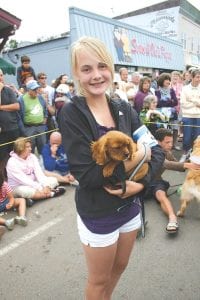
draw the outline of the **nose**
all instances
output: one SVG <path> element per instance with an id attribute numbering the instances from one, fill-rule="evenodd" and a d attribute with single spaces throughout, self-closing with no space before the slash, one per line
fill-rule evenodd
<path id="1" fill-rule="evenodd" d="M 97 68 L 93 70 L 93 77 L 96 81 L 97 80 L 101 78 L 101 74 L 98 68 Z"/>

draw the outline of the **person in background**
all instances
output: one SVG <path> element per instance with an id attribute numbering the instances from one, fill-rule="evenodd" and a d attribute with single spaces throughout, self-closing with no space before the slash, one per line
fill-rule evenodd
<path id="1" fill-rule="evenodd" d="M 32 148 L 31 145 L 31 140 L 28 138 L 23 138 L 21 137 L 16 140 L 14 144 L 14 151 L 11 152 L 6 168 L 8 180 L 8 183 L 12 189 L 14 197 L 21 197 L 35 201 L 54 197 L 62 195 L 66 191 L 64 187 L 58 187 L 58 180 L 54 177 L 47 177 L 44 173 L 35 154 L 31 153 Z"/>
<path id="2" fill-rule="evenodd" d="M 153 89 L 155 94 L 155 90 L 158 88 L 157 81 L 158 77 L 158 73 L 157 72 L 153 72 L 152 74 L 151 83 L 151 84 L 152 91 Z"/>
<path id="3" fill-rule="evenodd" d="M 151 89 L 150 91 L 151 85 L 151 79 L 146 76 L 141 78 L 139 84 L 139 88 L 136 94 L 135 93 L 134 102 L 134 107 L 138 114 L 139 114 L 143 106 L 144 99 L 147 95 L 152 94 Z"/>
<path id="4" fill-rule="evenodd" d="M 40 72 L 37 76 L 38 84 L 39 82 L 40 87 L 39 89 L 40 93 L 46 102 L 47 111 L 48 111 L 47 121 L 46 123 L 48 131 L 50 131 L 56 128 L 55 121 L 55 109 L 54 105 L 55 89 L 49 85 L 47 83 L 47 76 L 44 72 Z"/>
<path id="5" fill-rule="evenodd" d="M 178 104 L 175 108 L 178 115 L 178 125 L 179 123 L 178 130 L 178 141 L 183 138 L 183 129 L 181 125 L 182 121 L 182 114 L 180 108 L 180 97 L 183 86 L 182 77 L 181 78 L 181 73 L 177 71 L 173 71 L 171 74 L 171 86 L 174 90 L 177 98 Z"/>
<path id="6" fill-rule="evenodd" d="M 76 96 L 76 92 L 75 85 L 73 81 L 69 81 L 67 82 L 69 89 L 69 93 L 68 91 L 67 96 L 71 101 L 73 97 Z"/>
<path id="7" fill-rule="evenodd" d="M 25 78 L 29 75 L 33 76 L 33 79 L 37 80 L 36 79 L 36 75 L 34 70 L 30 65 L 30 59 L 27 55 L 23 55 L 21 58 L 21 67 L 20 65 L 17 69 L 17 79 L 18 87 L 21 88 L 25 88 L 26 83 L 25 82 Z"/>
<path id="8" fill-rule="evenodd" d="M 69 78 L 67 74 L 61 74 L 58 78 L 57 77 L 53 83 L 53 87 L 56 89 L 60 84 L 67 84 L 69 79 Z"/>
<path id="9" fill-rule="evenodd" d="M 193 145 L 193 141 L 196 139 L 199 134 L 200 136 L 200 69 L 195 69 L 191 74 L 192 80 L 190 84 L 186 85 L 183 87 L 180 99 L 180 105 L 182 113 L 183 133 L 183 154 L 180 159 L 180 162 L 185 162 L 188 158 L 190 153 L 190 149 L 191 149 Z"/>
<path id="10" fill-rule="evenodd" d="M 121 81 L 127 83 L 128 83 L 128 69 L 124 67 L 123 67 L 119 69 L 119 73 Z"/>
<path id="11" fill-rule="evenodd" d="M 92 157 L 91 148 L 91 143 L 107 132 L 114 129 L 122 131 L 130 136 L 141 125 L 136 111 L 125 101 L 116 101 L 109 98 L 106 91 L 112 86 L 114 75 L 114 66 L 112 58 L 105 46 L 100 40 L 90 37 L 83 37 L 72 45 L 71 56 L 72 70 L 77 89 L 78 96 L 74 97 L 72 102 L 65 104 L 61 110 L 59 123 L 61 130 L 63 145 L 68 156 L 71 172 L 79 182 L 79 186 L 76 190 L 76 201 L 78 230 L 85 254 L 88 271 L 88 277 L 85 295 L 85 299 L 90 300 L 99 299 L 111 299 L 111 295 L 128 263 L 141 222 L 140 215 L 140 210 L 136 199 L 161 166 L 164 159 L 164 154 L 159 146 L 152 147 L 152 158 L 149 162 L 149 173 L 138 183 L 128 180 L 124 182 L 125 190 L 119 187 L 114 190 L 116 184 L 124 180 L 126 171 L 135 167 L 144 156 L 144 146 L 139 144 L 134 161 L 128 159 L 118 164 L 112 176 L 107 179 L 103 177 L 103 166 L 97 165 Z"/>
<path id="12" fill-rule="evenodd" d="M 20 133 L 18 126 L 18 117 L 17 112 L 18 112 L 20 108 L 16 95 L 11 88 L 7 87 L 4 82 L 4 76 L 2 71 L 0 68 L 0 161 L 2 164 L 6 162 L 9 156 L 9 152 L 13 149 L 13 143 L 12 143 L 15 139 L 19 137 Z"/>
<path id="13" fill-rule="evenodd" d="M 124 100 L 128 102 L 128 100 L 125 92 L 120 89 L 119 87 L 119 83 L 115 81 L 114 81 L 112 85 L 112 88 L 110 92 L 110 97 L 113 99 L 119 99 Z"/>
<path id="14" fill-rule="evenodd" d="M 128 77 L 128 69 L 124 67 L 123 67 L 119 69 L 120 80 L 118 82 L 118 96 L 122 99 L 128 102 L 127 94 L 126 93 L 129 86 Z"/>
<path id="15" fill-rule="evenodd" d="M 172 125 L 170 125 L 173 131 L 173 149 L 177 150 L 181 150 L 179 146 L 176 145 L 176 144 L 178 137 L 178 115 L 176 109 L 177 104 L 178 106 L 178 101 L 176 95 L 176 94 L 173 88 L 171 88 L 171 77 L 169 73 L 162 73 L 159 77 L 157 82 L 159 87 L 155 92 L 156 97 L 157 95 L 158 102 L 157 107 L 161 109 L 164 114 L 168 114 L 169 120 Z"/>
<path id="16" fill-rule="evenodd" d="M 56 89 L 56 95 L 54 101 L 55 108 L 56 114 L 55 112 L 57 122 L 58 122 L 59 114 L 60 111 L 64 104 L 70 101 L 71 101 L 69 95 L 69 86 L 65 84 L 60 84 Z"/>
<path id="17" fill-rule="evenodd" d="M 183 72 L 183 85 L 186 85 L 190 83 L 191 81 L 191 79 L 190 72 L 186 70 L 186 71 Z"/>
<path id="18" fill-rule="evenodd" d="M 44 174 L 47 176 L 51 176 L 56 177 L 59 183 L 62 183 L 74 185 L 78 185 L 78 183 L 75 179 L 70 173 L 69 165 L 67 157 L 65 153 L 64 148 L 62 144 L 62 137 L 60 133 L 61 132 L 54 131 L 56 132 L 52 132 L 50 136 L 49 143 L 44 146 L 42 151 L 42 155 L 41 155 L 44 168 Z"/>
<path id="19" fill-rule="evenodd" d="M 2 225 L 6 226 L 8 230 L 13 230 L 15 222 L 16 223 L 20 225 L 25 226 L 26 226 L 28 222 L 25 213 L 26 215 L 26 203 L 24 198 L 14 198 L 11 187 L 9 185 L 5 180 L 2 170 L 0 173 L 0 213 L 16 208 L 18 211 L 19 215 L 14 218 L 9 219 L 5 219 L 1 217 L 0 218 L 0 225 Z"/>
<path id="20" fill-rule="evenodd" d="M 157 97 L 154 95 L 149 95 L 144 98 L 144 100 L 143 107 L 139 115 L 142 122 L 146 125 L 153 135 L 155 135 L 156 130 L 165 126 L 166 126 L 166 122 L 168 121 L 167 117 L 158 109 L 157 108 Z"/>
<path id="21" fill-rule="evenodd" d="M 44 99 L 38 92 L 40 86 L 37 81 L 31 79 L 26 85 L 27 92 L 22 96 L 20 96 L 18 100 L 20 105 L 20 118 L 22 122 L 21 135 L 28 136 L 26 137 L 32 136 L 33 146 L 33 153 L 36 147 L 39 154 L 41 154 L 42 149 L 46 142 L 46 136 L 45 132 L 47 127 L 46 128 L 47 115 L 48 115 L 46 103 Z"/>
<path id="22" fill-rule="evenodd" d="M 132 106 L 134 107 L 134 102 L 135 96 L 139 89 L 139 86 L 140 80 L 142 77 L 142 75 L 138 72 L 133 72 L 131 76 L 131 80 L 128 87 L 126 91 L 128 99 Z"/>

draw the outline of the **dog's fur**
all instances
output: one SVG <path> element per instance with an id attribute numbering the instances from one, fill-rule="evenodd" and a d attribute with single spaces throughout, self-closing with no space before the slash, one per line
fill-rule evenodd
<path id="1" fill-rule="evenodd" d="M 115 168 L 120 162 L 129 159 L 134 161 L 135 153 L 137 150 L 137 146 L 131 138 L 127 135 L 119 131 L 108 131 L 105 135 L 101 136 L 97 141 L 91 143 L 92 156 L 98 165 L 103 165 L 103 176 L 108 177 L 112 175 Z M 134 181 L 138 181 L 146 175 L 148 171 L 148 164 L 144 163 L 132 179 Z M 130 174 L 133 172 L 131 171 L 128 173 Z"/>
<path id="2" fill-rule="evenodd" d="M 181 206 L 178 212 L 177 211 L 177 216 L 182 217 L 183 217 L 187 206 L 195 197 L 198 202 L 200 202 L 200 170 L 194 170 L 190 169 L 187 174 L 184 182 L 182 186 L 180 199 L 181 203 Z M 200 137 L 198 137 L 194 142 L 193 146 L 193 150 L 191 155 L 194 155 L 200 157 Z"/>

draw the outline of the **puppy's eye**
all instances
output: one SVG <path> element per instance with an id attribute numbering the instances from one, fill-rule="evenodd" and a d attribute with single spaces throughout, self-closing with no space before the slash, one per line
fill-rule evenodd
<path id="1" fill-rule="evenodd" d="M 113 150 L 117 150 L 121 149 L 121 146 L 113 146 L 112 148 Z"/>

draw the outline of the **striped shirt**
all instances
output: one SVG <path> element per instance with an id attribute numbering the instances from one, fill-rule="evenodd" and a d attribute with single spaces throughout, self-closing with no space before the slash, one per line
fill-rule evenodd
<path id="1" fill-rule="evenodd" d="M 6 181 L 4 181 L 0 189 L 0 203 L 4 202 L 6 200 L 8 193 L 11 193 L 12 191 L 11 187 L 9 185 Z"/>

